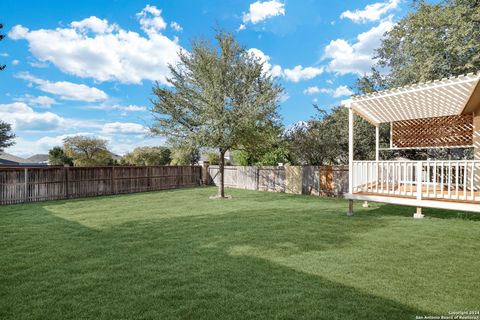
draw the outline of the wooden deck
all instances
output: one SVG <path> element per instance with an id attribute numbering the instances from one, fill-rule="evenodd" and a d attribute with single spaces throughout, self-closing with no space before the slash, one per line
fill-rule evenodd
<path id="1" fill-rule="evenodd" d="M 421 200 L 417 200 L 417 186 L 408 183 L 394 186 L 390 185 L 388 189 L 384 184 L 382 192 L 382 185 L 378 185 L 378 190 L 375 182 L 370 184 L 362 186 L 361 190 L 346 195 L 347 199 L 381 202 L 423 207 L 440 208 L 455 210 L 460 210 L 480 212 L 480 191 L 468 189 L 466 190 L 460 187 L 458 189 L 451 189 L 429 186 L 422 186 L 422 196 Z"/>
<path id="2" fill-rule="evenodd" d="M 453 188 L 448 189 L 445 185 L 442 189 L 439 185 L 435 186 L 422 186 L 422 199 L 461 201 L 466 201 L 480 203 L 480 190 L 472 190 L 469 188 L 464 189 L 463 187 Z M 368 185 L 364 185 L 358 188 L 363 190 L 354 192 L 360 194 L 370 194 L 397 197 L 416 198 L 418 189 L 416 185 L 408 183 L 397 184 L 393 186 L 384 184 L 370 183 Z"/>

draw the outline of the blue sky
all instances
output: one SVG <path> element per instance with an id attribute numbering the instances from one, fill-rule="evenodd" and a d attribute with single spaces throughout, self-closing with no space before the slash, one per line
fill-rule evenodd
<path id="1" fill-rule="evenodd" d="M 265 71 L 273 75 L 285 88 L 285 95 L 282 99 L 280 112 L 286 126 L 298 121 L 307 120 L 314 114 L 313 102 L 327 109 L 348 97 L 356 77 L 368 71 L 373 63 L 373 49 L 379 45 L 381 35 L 392 28 L 395 22 L 409 10 L 407 0 L 363 1 L 278 0 L 260 1 L 188 1 L 184 0 L 154 1 L 103 1 L 99 0 L 65 1 L 38 1 L 4 0 L 2 4 L 2 21 L 7 36 L 0 44 L 0 63 L 8 66 L 0 75 L 0 119 L 12 124 L 17 135 L 17 144 L 5 151 L 24 156 L 47 152 L 52 146 L 60 145 L 64 137 L 77 134 L 93 135 L 108 140 L 110 149 L 121 155 L 138 146 L 163 144 L 163 137 L 149 137 L 146 129 L 153 118 L 149 112 L 152 81 L 163 83 L 168 75 L 167 64 L 175 61 L 177 51 L 181 49 L 189 50 L 191 39 L 198 36 L 213 37 L 215 27 L 219 26 L 234 33 L 242 44 L 265 62 Z"/>

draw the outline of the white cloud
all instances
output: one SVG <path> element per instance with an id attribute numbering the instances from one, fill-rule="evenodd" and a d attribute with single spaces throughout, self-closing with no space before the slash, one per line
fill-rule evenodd
<path id="1" fill-rule="evenodd" d="M 105 92 L 99 89 L 81 84 L 77 84 L 70 82 L 64 81 L 54 82 L 34 77 L 28 73 L 24 72 L 16 75 L 19 78 L 38 85 L 38 89 L 45 92 L 57 95 L 62 99 L 67 100 L 71 100 L 92 102 L 100 100 L 105 100 L 108 96 Z"/>
<path id="2" fill-rule="evenodd" d="M 26 94 L 25 96 L 21 98 L 15 99 L 16 101 L 25 102 L 29 105 L 34 106 L 36 106 L 44 108 L 49 108 L 53 105 L 59 103 L 54 99 L 53 98 L 46 96 L 31 96 L 33 95 Z"/>
<path id="3" fill-rule="evenodd" d="M 161 16 L 161 11 L 153 6 L 148 5 L 137 15 L 140 24 L 147 36 L 145 37 L 136 32 L 125 30 L 116 25 L 92 16 L 81 21 L 76 21 L 66 28 L 30 30 L 20 25 L 13 27 L 9 33 L 9 37 L 15 40 L 24 39 L 28 41 L 30 53 L 40 62 L 50 62 L 66 73 L 86 78 L 91 78 L 101 81 L 115 80 L 124 83 L 139 83 L 143 80 L 158 81 L 163 84 L 167 84 L 166 78 L 169 74 L 168 64 L 177 62 L 177 52 L 182 49 L 178 43 L 178 38 L 170 39 L 160 33 L 166 27 L 166 23 Z"/>
<path id="4" fill-rule="evenodd" d="M 303 91 L 303 93 L 308 95 L 321 93 L 328 94 L 336 98 L 344 96 L 349 96 L 353 94 L 353 93 L 347 86 L 343 85 L 336 88 L 337 89 L 324 88 L 320 88 L 316 86 L 312 86 L 307 88 Z"/>
<path id="5" fill-rule="evenodd" d="M 313 78 L 323 73 L 325 67 L 307 67 L 305 68 L 300 65 L 295 66 L 293 69 L 284 69 L 279 65 L 272 65 L 270 62 L 270 57 L 260 50 L 256 48 L 252 48 L 247 51 L 258 59 L 263 65 L 263 71 L 272 76 L 273 77 L 282 77 L 287 80 L 294 82 L 298 82 L 302 80 L 308 80 Z"/>
<path id="6" fill-rule="evenodd" d="M 17 65 L 21 62 L 19 60 L 15 59 L 12 61 L 12 65 Z"/>
<path id="7" fill-rule="evenodd" d="M 147 34 L 151 34 L 155 35 L 160 31 L 166 28 L 167 24 L 161 16 L 161 11 L 155 6 L 147 5 L 141 12 L 137 13 L 137 17 L 142 28 Z"/>
<path id="8" fill-rule="evenodd" d="M 128 136 L 106 136 L 89 132 L 76 132 L 78 133 L 67 134 L 63 134 L 55 136 L 46 136 L 36 139 L 27 139 L 20 137 L 16 138 L 16 144 L 5 151 L 26 158 L 35 154 L 41 154 L 48 153 L 48 150 L 55 146 L 61 146 L 65 138 L 78 135 L 95 137 L 106 140 L 109 150 L 116 154 L 122 155 L 132 150 L 136 147 L 143 146 L 157 146 L 165 144 L 165 139 L 161 137 L 146 137 L 142 135 L 138 136 L 126 135 Z"/>
<path id="9" fill-rule="evenodd" d="M 357 35 L 356 42 L 352 44 L 343 39 L 332 40 L 325 48 L 323 58 L 330 60 L 327 70 L 341 75 L 351 73 L 361 75 L 371 72 L 371 66 L 375 63 L 375 59 L 373 57 L 375 48 L 378 48 L 381 43 L 382 36 L 393 28 L 394 24 L 392 21 L 392 16 L 387 19 L 383 20 L 380 24 L 361 34 Z"/>
<path id="10" fill-rule="evenodd" d="M 175 30 L 175 31 L 180 32 L 183 30 L 182 26 L 178 23 L 174 21 L 173 20 L 170 24 L 170 27 Z"/>
<path id="11" fill-rule="evenodd" d="M 103 103 L 105 104 L 94 105 L 85 107 L 87 108 L 85 109 L 107 110 L 117 110 L 127 112 L 143 112 L 148 110 L 148 108 L 144 106 L 132 105 L 122 106 L 124 105 L 112 104 L 114 105 Z"/>
<path id="12" fill-rule="evenodd" d="M 81 32 L 86 32 L 89 30 L 94 33 L 101 34 L 114 32 L 113 31 L 119 28 L 116 24 L 110 25 L 106 19 L 100 19 L 94 16 L 90 17 L 80 21 L 75 21 L 70 24 L 72 28 L 78 29 Z"/>
<path id="13" fill-rule="evenodd" d="M 392 10 L 396 9 L 401 1 L 399 0 L 391 0 L 384 2 L 379 2 L 367 5 L 364 9 L 361 10 L 357 9 L 354 11 L 347 10 L 341 14 L 340 18 L 346 18 L 351 20 L 356 23 L 363 23 L 380 20 L 382 16 Z"/>
<path id="14" fill-rule="evenodd" d="M 320 93 L 328 93 L 329 91 L 329 89 L 324 88 L 320 88 L 316 86 L 310 86 L 312 87 L 307 87 L 303 92 L 303 93 L 308 95 Z"/>
<path id="15" fill-rule="evenodd" d="M 28 62 L 30 66 L 37 68 L 44 68 L 48 67 L 48 63 L 46 62 L 30 61 L 32 62 Z"/>
<path id="16" fill-rule="evenodd" d="M 90 136 L 100 138 L 109 141 L 108 137 L 99 136 L 94 134 L 90 132 L 79 132 L 77 133 L 63 134 L 56 136 L 44 136 L 38 139 L 34 140 L 27 139 L 20 137 L 15 139 L 16 143 L 15 145 L 7 149 L 7 152 L 26 158 L 35 154 L 46 154 L 52 148 L 56 146 L 62 146 L 65 138 L 79 135 L 86 136 Z"/>
<path id="17" fill-rule="evenodd" d="M 0 53 L 0 56 L 3 57 L 7 57 L 10 55 L 7 53 Z"/>
<path id="18" fill-rule="evenodd" d="M 25 38 L 28 34 L 29 32 L 28 28 L 26 28 L 20 25 L 15 25 L 17 26 L 14 26 L 8 34 L 8 35 L 11 39 L 16 40 Z"/>
<path id="19" fill-rule="evenodd" d="M 300 65 L 296 65 L 293 69 L 285 69 L 284 72 L 284 77 L 288 80 L 294 82 L 298 82 L 302 80 L 308 80 L 313 78 L 323 73 L 324 69 L 323 67 L 318 68 L 316 67 L 308 67 L 304 68 Z"/>
<path id="20" fill-rule="evenodd" d="M 147 133 L 148 130 L 144 126 L 137 123 L 115 122 L 111 122 L 113 123 L 107 123 L 103 125 L 102 132 L 104 134 L 143 134 Z"/>
<path id="21" fill-rule="evenodd" d="M 57 129 L 65 125 L 66 121 L 65 119 L 52 112 L 36 112 L 24 102 L 16 102 L 9 104 L 0 104 L 0 119 L 8 123 L 12 124 L 14 131 L 22 130 L 23 131 L 45 131 Z"/>
<path id="22" fill-rule="evenodd" d="M 281 15 L 285 15 L 285 4 L 279 1 L 275 0 L 265 1 L 264 2 L 258 1 L 250 4 L 248 13 L 243 13 L 243 24 L 239 28 L 239 30 L 243 30 L 245 28 L 245 24 L 249 23 L 256 24 L 267 19 L 277 16 Z"/>

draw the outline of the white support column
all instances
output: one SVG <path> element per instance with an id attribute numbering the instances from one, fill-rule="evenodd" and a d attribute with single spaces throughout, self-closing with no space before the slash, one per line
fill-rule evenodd
<path id="1" fill-rule="evenodd" d="M 394 123 L 390 122 L 390 142 L 389 140 L 390 145 L 390 149 L 394 148 L 393 147 L 393 124 Z"/>
<path id="2" fill-rule="evenodd" d="M 378 161 L 379 163 L 379 125 L 378 123 L 375 127 L 375 159 L 376 163 L 374 167 L 375 169 L 375 174 L 373 178 L 376 184 L 380 183 L 379 182 L 378 176 L 379 166 Z M 369 207 L 369 205 L 368 201 L 364 201 L 362 207 L 367 208 Z M 373 183 L 373 181 L 372 179 L 371 183 Z M 372 190 L 373 188 L 373 184 L 372 185 Z"/>
<path id="3" fill-rule="evenodd" d="M 480 112 L 476 111 L 474 114 L 473 123 L 474 128 L 473 129 L 473 135 L 474 155 L 474 160 L 480 160 Z M 477 162 L 475 162 L 473 166 L 474 172 L 474 191 L 479 191 L 480 189 L 480 168 Z"/>
<path id="4" fill-rule="evenodd" d="M 352 194 L 353 192 L 353 176 L 354 144 L 353 140 L 354 134 L 354 117 L 352 108 L 353 107 L 349 104 L 345 106 L 348 108 L 349 116 L 349 193 Z M 353 200 L 349 200 L 349 208 L 347 214 L 347 216 L 352 216 L 353 214 Z"/>
<path id="5" fill-rule="evenodd" d="M 423 186 L 422 182 L 423 176 L 423 165 L 422 161 L 417 161 L 417 170 L 416 174 L 417 186 L 417 193 L 416 197 L 418 202 L 422 201 Z M 412 216 L 416 219 L 421 219 L 425 216 L 422 213 L 422 208 L 420 207 L 416 207 L 416 213 Z"/>
<path id="6" fill-rule="evenodd" d="M 354 118 L 353 111 L 350 105 L 345 106 L 348 108 L 349 114 L 349 193 L 352 194 L 353 192 L 353 171 L 354 151 L 354 144 L 353 140 L 354 134 Z"/>

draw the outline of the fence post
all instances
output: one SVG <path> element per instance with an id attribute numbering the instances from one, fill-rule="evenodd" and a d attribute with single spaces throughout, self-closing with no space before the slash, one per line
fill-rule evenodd
<path id="1" fill-rule="evenodd" d="M 153 190 L 152 184 L 152 173 L 153 167 L 149 166 L 147 168 L 147 190 L 149 191 Z"/>
<path id="2" fill-rule="evenodd" d="M 65 198 L 68 199 L 69 197 L 69 165 L 64 165 L 64 182 Z"/>
<path id="3" fill-rule="evenodd" d="M 202 172 L 201 176 L 202 184 L 204 185 L 208 185 L 210 184 L 209 175 L 209 161 L 204 161 L 201 168 Z"/>
<path id="4" fill-rule="evenodd" d="M 23 201 L 24 203 L 27 202 L 28 192 L 28 168 L 25 168 L 24 171 L 24 201 Z"/>
<path id="5" fill-rule="evenodd" d="M 111 193 L 114 194 L 116 193 L 115 180 L 115 168 L 114 166 L 110 167 L 112 168 L 111 177 Z"/>

